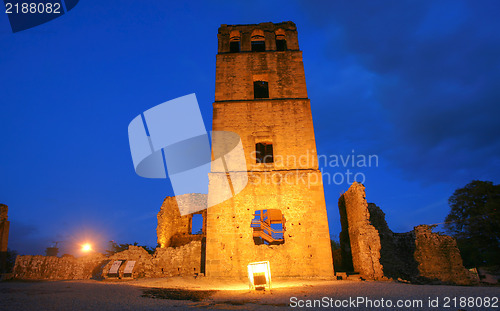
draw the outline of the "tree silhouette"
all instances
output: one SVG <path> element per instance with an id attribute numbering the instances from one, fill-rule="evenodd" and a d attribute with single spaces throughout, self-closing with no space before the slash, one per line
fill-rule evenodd
<path id="1" fill-rule="evenodd" d="M 148 253 L 152 254 L 155 252 L 155 248 L 143 245 L 138 245 L 138 243 L 136 242 L 132 243 L 134 244 L 127 243 L 123 244 L 119 244 L 113 241 L 110 241 L 109 249 L 106 252 L 108 256 L 112 255 L 119 252 L 124 251 L 128 249 L 130 245 L 137 246 L 144 248 Z"/>
<path id="2" fill-rule="evenodd" d="M 457 189 L 449 199 L 449 203 L 451 210 L 446 219 L 445 227 L 451 235 L 457 239 L 457 243 L 460 250 L 466 267 L 491 266 L 500 264 L 500 185 L 495 185 L 489 181 L 482 181 L 474 180 L 462 188 Z"/>

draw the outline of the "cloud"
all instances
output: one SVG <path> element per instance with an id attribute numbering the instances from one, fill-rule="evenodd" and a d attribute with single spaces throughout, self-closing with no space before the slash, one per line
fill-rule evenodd
<path id="1" fill-rule="evenodd" d="M 321 6 L 303 6 L 311 21 L 321 29 L 336 29 L 335 33 L 324 31 L 326 61 L 337 63 L 337 77 L 344 77 L 337 82 L 343 89 L 318 91 L 326 95 L 320 101 L 321 109 L 331 109 L 332 102 L 327 102 L 326 98 L 333 95 L 336 101 L 332 104 L 347 115 L 337 115 L 338 125 L 353 128 L 358 145 L 366 145 L 395 165 L 409 178 L 431 181 L 447 181 L 455 179 L 492 178 L 500 173 L 499 160 L 500 148 L 498 116 L 500 112 L 500 44 L 500 20 L 491 12 L 498 12 L 499 2 L 483 2 L 461 1 L 443 2 L 365 1 L 361 2 L 345 1 L 341 2 L 326 2 Z M 319 125 L 331 123 L 331 116 L 319 116 Z M 354 77 L 346 76 L 345 71 L 353 68 Z M 344 131 L 349 137 L 352 131 Z"/>

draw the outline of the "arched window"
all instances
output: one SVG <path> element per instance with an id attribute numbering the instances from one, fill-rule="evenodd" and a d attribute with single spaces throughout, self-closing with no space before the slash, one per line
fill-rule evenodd
<path id="1" fill-rule="evenodd" d="M 230 32 L 230 52 L 240 52 L 240 44 L 241 36 L 239 31 L 235 30 L 234 30 Z"/>
<path id="2" fill-rule="evenodd" d="M 279 51 L 286 51 L 287 49 L 286 39 L 285 32 L 283 29 L 279 29 L 275 31 L 276 41 L 276 50 Z"/>
<path id="3" fill-rule="evenodd" d="M 257 29 L 252 32 L 251 39 L 251 50 L 255 52 L 260 52 L 265 51 L 265 38 L 264 33 L 261 29 Z"/>

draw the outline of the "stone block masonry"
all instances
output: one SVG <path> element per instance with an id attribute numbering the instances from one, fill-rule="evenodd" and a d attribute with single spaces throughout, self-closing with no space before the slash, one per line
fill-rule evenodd
<path id="1" fill-rule="evenodd" d="M 158 221 L 157 232 L 158 245 L 163 248 L 168 247 L 177 247 L 187 244 L 192 241 L 201 241 L 205 235 L 206 219 L 207 195 L 191 193 L 173 197 L 166 197 L 157 216 Z M 201 234 L 192 234 L 192 224 L 193 214 L 182 216 L 180 214 L 178 206 L 178 200 L 182 200 L 183 204 L 188 204 L 198 210 L 203 210 L 194 214 L 201 214 L 203 218 L 202 230 Z"/>
<path id="2" fill-rule="evenodd" d="M 452 237 L 432 232 L 432 226 L 421 225 L 414 228 L 416 250 L 414 254 L 415 260 L 418 264 L 418 269 L 421 277 L 432 280 L 439 280 L 446 283 L 453 283 L 466 285 L 471 283 L 471 277 L 469 271 L 465 269 L 457 245 L 456 240 Z"/>
<path id="3" fill-rule="evenodd" d="M 100 267 L 107 262 L 106 257 L 102 254 L 93 254 L 78 258 L 71 256 L 56 257 L 54 256 L 17 256 L 13 273 L 13 277 L 17 279 L 38 280 L 42 279 L 49 280 L 82 279 L 100 278 L 101 274 Z"/>
<path id="4" fill-rule="evenodd" d="M 212 130 L 236 132 L 241 139 L 247 166 L 246 172 L 231 172 L 231 183 L 240 184 L 248 178 L 245 189 L 222 203 L 227 173 L 220 167 L 212 165 L 209 177 L 209 197 L 221 203 L 207 209 L 206 250 L 206 276 L 214 277 L 247 278 L 247 264 L 257 261 L 270 261 L 272 276 L 334 278 L 329 231 L 321 173 L 318 168 L 313 122 L 310 103 L 307 92 L 302 53 L 299 49 L 296 25 L 290 22 L 242 25 L 220 25 L 218 36 L 219 47 L 216 62 L 216 79 Z M 256 231 L 254 226 L 256 217 L 270 210 L 283 220 L 278 231 L 270 234 L 273 228 Z M 258 159 L 257 154 L 269 157 L 265 162 Z M 263 235 L 267 239 L 265 243 L 259 242 Z"/>
<path id="5" fill-rule="evenodd" d="M 339 200 L 339 204 L 340 214 L 347 218 L 341 221 L 342 227 L 341 237 L 347 239 L 348 236 L 353 269 L 367 279 L 379 280 L 384 278 L 383 269 L 380 260 L 381 243 L 379 233 L 375 227 L 370 222 L 370 215 L 368 209 L 368 205 L 365 198 L 363 185 L 356 183 L 350 187 L 348 191 L 341 196 Z M 347 240 L 341 241 L 341 246 L 346 247 Z"/>
<path id="6" fill-rule="evenodd" d="M 402 279 L 417 283 L 445 283 L 467 285 L 473 282 L 469 271 L 464 268 L 460 254 L 455 241 L 452 237 L 432 232 L 432 226 L 422 225 L 415 227 L 413 231 L 405 233 L 395 233 L 390 230 L 385 220 L 385 215 L 379 207 L 366 201 L 365 188 L 362 184 L 356 182 L 339 198 L 339 207 L 341 218 L 342 230 L 340 238 L 343 269 L 359 273 L 363 278 L 373 280 Z"/>
<path id="7" fill-rule="evenodd" d="M 6 270 L 7 251 L 8 249 L 8 243 L 10 223 L 8 220 L 8 206 L 4 204 L 0 204 L 0 273 L 8 272 Z"/>
<path id="8" fill-rule="evenodd" d="M 57 257 L 51 256 L 17 256 L 16 263 L 14 269 L 13 277 L 17 279 L 42 280 L 97 279 L 101 279 L 106 278 L 112 263 L 116 260 L 124 261 L 119 270 L 119 276 L 123 278 L 123 271 L 127 261 L 136 261 L 133 272 L 132 278 L 150 277 L 193 276 L 200 273 L 201 261 L 201 241 L 193 241 L 185 245 L 175 248 L 157 248 L 154 254 L 150 254 L 142 248 L 137 246 L 129 246 L 129 249 L 112 255 L 108 257 L 102 254 L 97 253 L 77 258 L 70 256 Z"/>

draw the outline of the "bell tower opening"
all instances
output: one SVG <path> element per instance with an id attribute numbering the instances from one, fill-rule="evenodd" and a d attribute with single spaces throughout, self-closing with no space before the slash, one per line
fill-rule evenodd
<path id="1" fill-rule="evenodd" d="M 286 51 L 287 49 L 286 39 L 285 35 L 285 31 L 283 29 L 279 29 L 275 32 L 276 44 L 276 50 L 279 51 Z"/>
<path id="2" fill-rule="evenodd" d="M 235 53 L 240 52 L 240 47 L 241 35 L 239 31 L 232 31 L 230 34 L 230 51 L 231 53 Z"/>
<path id="3" fill-rule="evenodd" d="M 253 31 L 251 38 L 251 48 L 252 52 L 264 52 L 266 49 L 264 32 L 259 29 L 257 29 Z"/>

